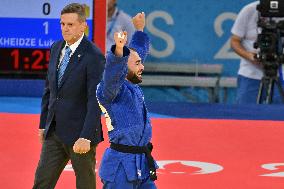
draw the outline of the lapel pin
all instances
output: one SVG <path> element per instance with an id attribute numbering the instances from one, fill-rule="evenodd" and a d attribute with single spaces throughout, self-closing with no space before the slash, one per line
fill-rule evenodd
<path id="1" fill-rule="evenodd" d="M 79 59 L 81 56 L 81 54 L 79 54 L 78 57 Z"/>

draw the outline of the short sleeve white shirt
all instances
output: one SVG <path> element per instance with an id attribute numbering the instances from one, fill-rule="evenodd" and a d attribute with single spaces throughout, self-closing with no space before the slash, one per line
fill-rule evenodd
<path id="1" fill-rule="evenodd" d="M 257 39 L 258 31 L 257 23 L 258 19 L 258 14 L 260 13 L 256 10 L 256 6 L 259 4 L 259 0 L 254 2 L 247 5 L 240 11 L 231 30 L 232 34 L 236 35 L 242 39 L 241 43 L 244 48 L 248 51 L 251 52 L 256 53 L 257 51 L 253 46 Z M 241 57 L 240 66 L 238 73 L 238 74 L 249 78 L 256 79 L 261 79 L 263 75 L 263 73 L 262 69 L 258 66 L 253 64 L 249 61 L 248 60 Z"/>

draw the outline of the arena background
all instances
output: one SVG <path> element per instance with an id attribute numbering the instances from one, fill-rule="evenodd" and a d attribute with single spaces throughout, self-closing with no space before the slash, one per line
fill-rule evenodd
<path id="1" fill-rule="evenodd" d="M 230 30 L 238 13 L 242 7 L 253 0 L 243 0 L 239 1 L 231 0 L 219 0 L 215 1 L 203 0 L 179 1 L 171 0 L 160 0 L 154 1 L 148 0 L 144 1 L 136 0 L 127 1 L 123 0 L 119 0 L 118 6 L 130 15 L 134 15 L 138 11 L 144 11 L 147 16 L 147 20 L 146 31 L 150 34 L 152 42 L 150 57 L 146 60 L 150 62 L 161 63 L 165 62 L 174 63 L 194 63 L 223 64 L 223 76 L 231 76 L 236 77 L 239 65 L 239 57 L 231 50 L 229 40 L 231 34 Z M 144 89 L 146 97 L 150 97 L 152 101 L 158 101 L 161 97 L 167 101 L 180 101 L 203 102 L 208 102 L 208 96 L 204 89 L 192 88 L 183 89 L 179 92 L 190 94 L 191 99 L 186 98 L 182 95 L 172 88 L 149 88 Z M 229 89 L 229 95 L 226 103 L 234 103 L 235 99 L 235 89 Z"/>
<path id="2" fill-rule="evenodd" d="M 213 2 L 208 0 L 198 0 L 186 1 L 164 0 L 155 1 L 145 0 L 147 1 L 133 0 L 129 1 L 119 0 L 118 6 L 131 15 L 135 15 L 136 11 L 144 11 L 147 16 L 147 20 L 146 31 L 150 34 L 152 42 L 152 47 L 148 61 L 161 63 L 164 62 L 170 62 L 174 63 L 178 62 L 182 63 L 186 62 L 195 63 L 221 63 L 225 65 L 224 74 L 235 76 L 238 66 L 238 61 L 239 57 L 234 54 L 230 49 L 229 40 L 231 34 L 230 30 L 237 15 L 241 8 L 253 0 L 244 0 L 240 1 L 230 0 L 218 0 Z"/>
<path id="3" fill-rule="evenodd" d="M 223 70 L 222 76 L 230 76 L 235 77 L 239 66 L 239 58 L 231 49 L 229 44 L 230 30 L 237 14 L 244 5 L 253 1 L 249 0 L 236 1 L 232 0 L 220 0 L 212 2 L 208 0 L 178 1 L 170 0 L 158 0 L 154 1 L 150 0 L 143 1 L 137 0 L 118 0 L 118 7 L 122 9 L 133 17 L 138 11 L 144 11 L 147 16 L 146 32 L 150 35 L 152 43 L 150 55 L 145 63 L 147 67 L 147 62 L 160 63 L 166 63 L 215 64 L 223 64 Z M 14 14 L 26 15 L 22 17 L 35 17 L 33 27 L 42 27 L 42 25 L 38 25 L 42 16 L 38 16 L 37 9 L 41 9 L 41 4 L 46 1 L 38 1 L 34 4 L 32 0 L 25 1 L 21 0 L 12 0 L 16 3 L 12 5 L 9 0 L 2 0 L 3 5 L 0 11 L 0 23 L 7 26 L 0 33 L 0 38 L 4 35 L 13 36 L 21 36 L 19 35 L 31 36 L 36 30 L 30 29 L 26 31 L 26 27 L 20 19 L 16 23 L 13 21 L 12 26 L 7 25 L 7 20 L 1 18 L 2 17 L 21 17 Z M 162 98 L 165 101 L 169 101 L 208 102 L 208 96 L 206 92 L 203 88 L 184 88 L 178 91 L 173 88 L 164 88 L 166 87 L 154 88 L 148 87 L 143 89 L 146 97 L 153 101 L 158 101 Z M 60 32 L 58 21 L 59 10 L 69 1 L 61 1 L 59 5 L 56 0 L 51 0 L 46 2 L 51 3 L 51 14 L 46 18 L 49 18 L 51 30 L 49 35 L 54 41 L 62 36 L 54 34 Z M 234 103 L 235 99 L 235 88 L 229 90 L 227 103 Z M 0 90 L 0 95 L 16 95 L 7 91 L 8 85 L 3 85 L 5 90 Z M 101 32 L 96 35 L 98 43 L 102 44 L 103 33 Z M 33 94 L 37 95 L 42 93 L 42 85 L 39 85 L 36 92 L 32 91 Z M 25 95 L 30 95 L 29 91 L 23 90 L 19 90 L 16 94 Z M 97 32 L 103 29 L 101 18 L 97 24 Z M 79 1 L 91 6 L 92 0 L 81 0 Z M 189 99 L 182 94 L 188 93 L 196 98 Z M 89 20 L 88 23 L 93 28 L 93 23 Z M 29 11 L 31 5 L 36 8 Z M 88 19 L 93 16 L 91 11 Z M 0 48 L 4 47 L 0 43 Z M 102 12 L 102 9 L 97 10 Z M 93 32 L 90 29 L 89 33 Z"/>

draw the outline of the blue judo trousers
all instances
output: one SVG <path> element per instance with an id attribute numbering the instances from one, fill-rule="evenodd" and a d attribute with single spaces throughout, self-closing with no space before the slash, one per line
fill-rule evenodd
<path id="1" fill-rule="evenodd" d="M 111 50 L 107 54 L 106 60 L 107 60 L 102 80 L 97 88 L 97 98 L 101 108 L 106 118 L 106 123 L 108 130 L 108 135 L 110 143 L 121 144 L 131 146 L 145 146 L 151 141 L 152 135 L 152 128 L 147 110 L 145 105 L 144 98 L 142 91 L 138 85 L 132 83 L 125 79 L 128 71 L 127 63 L 130 51 L 127 47 L 124 47 L 123 57 L 116 57 L 114 54 L 115 46 L 113 46 Z M 149 166 L 145 154 L 133 154 L 120 152 L 110 148 L 107 148 L 104 153 L 99 171 L 99 175 L 104 185 L 103 189 L 156 189 L 154 182 L 149 177 Z M 129 46 L 135 49 L 143 61 L 149 50 L 149 38 L 144 32 L 136 31 L 133 36 Z"/>

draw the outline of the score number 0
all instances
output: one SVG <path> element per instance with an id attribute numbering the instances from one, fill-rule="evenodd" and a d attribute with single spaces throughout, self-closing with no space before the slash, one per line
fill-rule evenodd
<path id="1" fill-rule="evenodd" d="M 44 15 L 49 15 L 51 11 L 51 7 L 50 3 L 44 3 L 42 7 L 42 11 Z M 45 35 L 48 35 L 49 27 L 49 25 L 47 21 L 43 23 L 44 31 Z"/>

